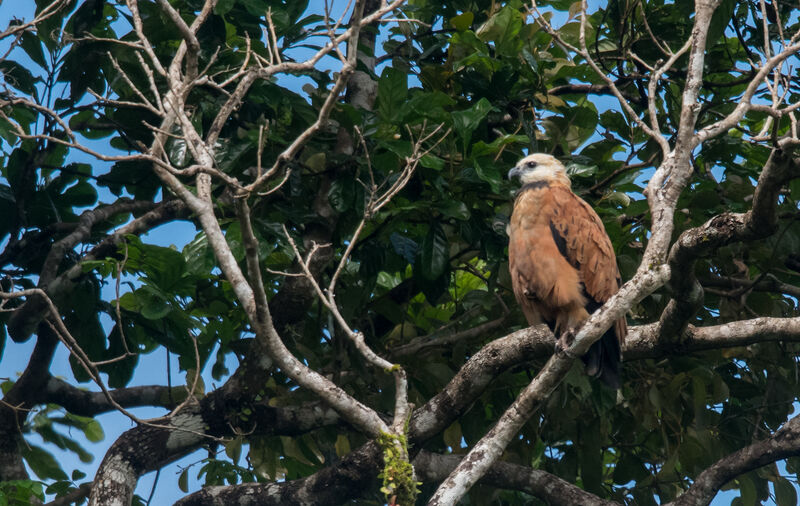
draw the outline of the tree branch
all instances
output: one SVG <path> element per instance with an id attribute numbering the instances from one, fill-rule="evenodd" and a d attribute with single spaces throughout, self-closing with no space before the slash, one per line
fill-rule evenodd
<path id="1" fill-rule="evenodd" d="M 690 506 L 708 504 L 725 484 L 734 478 L 742 474 L 756 469 L 779 460 L 800 455 L 800 416 L 795 416 L 768 438 L 741 449 L 719 460 L 714 464 L 707 468 L 696 477 L 687 491 L 665 506 Z"/>
<path id="2" fill-rule="evenodd" d="M 35 392 L 31 397 L 31 402 L 35 404 L 55 404 L 63 407 L 68 411 L 77 415 L 90 417 L 116 409 L 101 392 L 92 392 L 75 387 L 58 378 L 50 377 L 41 391 Z M 187 397 L 187 390 L 185 386 L 167 387 L 159 385 L 148 385 L 110 390 L 109 395 L 122 407 L 155 406 L 171 409 Z"/>
<path id="3" fill-rule="evenodd" d="M 554 475 L 547 472 L 501 461 L 496 463 L 484 476 L 479 482 L 497 488 L 521 491 L 541 499 L 550 506 L 571 506 L 575 505 L 596 506 L 619 506 L 619 503 L 604 500 Z M 441 455 L 425 451 L 421 451 L 414 460 L 414 466 L 420 480 L 424 482 L 436 482 L 444 480 L 447 476 L 458 464 L 463 459 L 459 455 Z"/>
<path id="4" fill-rule="evenodd" d="M 268 405 L 268 399 L 255 404 L 237 404 L 237 397 L 229 398 L 215 391 L 202 399 L 199 404 L 191 405 L 166 421 L 172 429 L 166 427 L 140 426 L 127 431 L 114 442 L 101 463 L 93 484 L 90 505 L 129 504 L 138 480 L 142 474 L 161 467 L 174 460 L 201 447 L 205 442 L 223 437 L 233 437 L 242 433 L 262 435 L 299 435 L 316 428 L 339 423 L 340 419 L 334 411 L 316 403 L 305 406 L 276 408 Z M 240 409 L 246 406 L 252 411 L 246 420 L 239 417 Z"/>
<path id="5" fill-rule="evenodd" d="M 696 260 L 709 255 L 721 247 L 730 243 L 757 240 L 773 234 L 777 229 L 778 220 L 777 215 L 778 199 L 781 188 L 790 180 L 800 176 L 800 160 L 792 159 L 790 154 L 779 148 L 774 148 L 761 173 L 753 198 L 753 208 L 746 213 L 727 213 L 716 216 L 701 226 L 690 229 L 682 233 L 670 250 L 669 261 L 672 272 L 677 274 L 672 276 L 668 284 L 672 298 L 660 317 L 662 335 L 668 339 L 679 340 L 687 324 L 699 308 L 703 301 L 703 290 L 694 273 Z"/>
<path id="6" fill-rule="evenodd" d="M 445 388 L 414 412 L 409 424 L 409 443 L 418 449 L 464 414 L 495 378 L 512 367 L 552 354 L 554 339 L 550 331 L 542 325 L 520 330 L 488 343 L 464 365 Z M 355 498 L 373 483 L 381 466 L 380 451 L 375 444 L 370 443 L 345 456 L 342 460 L 307 478 L 283 483 L 238 485 L 222 487 L 209 487 L 184 498 L 180 504 L 228 504 L 232 498 L 242 496 L 244 501 L 264 501 L 257 504 L 327 504 Z M 657 324 L 632 327 L 623 349 L 625 361 L 663 357 L 744 345 L 769 340 L 787 340 L 800 341 L 800 317 L 788 319 L 765 318 L 701 328 L 689 327 L 686 340 L 680 344 L 659 342 Z M 263 412 L 256 408 L 249 421 L 255 424 L 257 433 L 287 434 L 293 426 L 299 434 L 316 424 L 335 424 L 340 419 L 333 410 L 318 407 L 276 408 L 265 406 Z M 241 399 L 229 384 L 200 400 L 203 420 L 231 420 L 229 413 L 239 411 L 243 405 L 223 399 Z M 136 467 L 140 474 L 160 468 L 165 462 L 186 454 L 203 443 L 200 437 L 152 461 L 144 454 Z M 163 437 L 148 427 L 138 427 L 125 434 L 126 441 L 132 446 L 150 448 L 152 437 Z M 217 422 L 209 425 L 208 434 L 214 437 L 227 437 L 239 430 L 249 430 L 253 427 L 228 426 Z M 293 409 L 296 414 L 293 419 L 289 414 Z"/>
<path id="7" fill-rule="evenodd" d="M 118 246 L 128 234 L 140 235 L 162 224 L 188 215 L 188 209 L 183 202 L 176 200 L 170 200 L 159 204 L 154 208 L 108 235 L 82 257 L 82 261 L 96 260 L 115 254 Z M 17 342 L 23 342 L 28 338 L 44 316 L 45 301 L 37 297 L 33 297 L 13 312 L 7 324 L 8 334 Z M 82 264 L 79 262 L 52 279 L 43 289 L 58 304 L 71 294 L 76 280 L 84 274 Z M 80 240 L 86 240 L 89 233 L 85 233 Z M 99 219 L 91 218 L 92 224 L 97 223 Z"/>

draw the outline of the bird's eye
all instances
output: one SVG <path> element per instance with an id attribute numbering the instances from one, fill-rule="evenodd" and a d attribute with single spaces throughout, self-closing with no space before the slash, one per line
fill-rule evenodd
<path id="1" fill-rule="evenodd" d="M 537 163 L 533 161 L 530 161 L 526 164 L 528 168 L 535 168 L 537 165 Z"/>

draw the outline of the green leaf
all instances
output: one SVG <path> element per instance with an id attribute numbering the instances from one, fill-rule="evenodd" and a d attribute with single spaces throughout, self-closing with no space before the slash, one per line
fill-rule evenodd
<path id="1" fill-rule="evenodd" d="M 377 101 L 379 114 L 385 120 L 390 122 L 397 119 L 398 114 L 407 97 L 408 89 L 407 81 L 408 77 L 406 73 L 392 67 L 385 67 L 378 81 L 378 92 Z"/>
<path id="2" fill-rule="evenodd" d="M 226 454 L 234 463 L 238 462 L 241 456 L 243 440 L 241 437 L 237 437 L 224 444 Z"/>
<path id="3" fill-rule="evenodd" d="M 188 474 L 189 468 L 185 468 L 180 474 L 178 480 L 178 485 L 180 490 L 185 493 L 188 493 L 189 489 L 188 482 Z"/>
<path id="4" fill-rule="evenodd" d="M 214 12 L 219 15 L 223 15 L 228 13 L 232 9 L 236 2 L 236 0 L 218 0 L 214 8 Z"/>
<path id="5" fill-rule="evenodd" d="M 788 480 L 782 477 L 776 477 L 773 481 L 774 492 L 777 506 L 796 506 L 798 502 L 797 494 L 794 485 Z"/>
<path id="6" fill-rule="evenodd" d="M 329 202 L 333 208 L 339 212 L 344 212 L 351 208 L 354 204 L 355 196 L 355 186 L 357 183 L 350 177 L 341 177 L 332 183 L 328 193 Z"/>
<path id="7" fill-rule="evenodd" d="M 502 175 L 496 164 L 492 161 L 483 162 L 487 159 L 476 159 L 474 162 L 474 170 L 479 179 L 483 180 L 491 186 L 492 192 L 499 193 L 502 182 Z"/>
<path id="8" fill-rule="evenodd" d="M 191 157 L 186 140 L 183 138 L 175 138 L 168 145 L 168 154 L 170 162 L 178 168 L 184 168 L 190 163 Z"/>
<path id="9" fill-rule="evenodd" d="M 433 222 L 429 228 L 428 233 L 423 241 L 421 246 L 419 262 L 420 266 L 420 272 L 423 278 L 427 280 L 435 280 L 445 273 L 449 265 L 449 250 L 447 238 L 441 226 L 438 222 Z"/>
<path id="10" fill-rule="evenodd" d="M 465 110 L 453 112 L 452 115 L 454 129 L 462 140 L 465 146 L 469 143 L 472 134 L 492 108 L 491 103 L 485 98 L 481 98 L 471 107 Z"/>
<path id="11" fill-rule="evenodd" d="M 573 161 L 568 163 L 566 167 L 567 173 L 571 178 L 576 177 L 581 178 L 594 176 L 593 175 L 597 172 L 598 168 L 596 165 L 592 165 L 580 163 Z"/>
<path id="12" fill-rule="evenodd" d="M 171 307 L 168 301 L 159 294 L 146 288 L 135 291 L 139 303 L 142 316 L 150 320 L 159 320 L 163 318 L 171 311 Z"/>
<path id="13" fill-rule="evenodd" d="M 16 200 L 14 196 L 13 192 L 10 187 L 4 184 L 0 184 L 0 200 L 3 200 L 9 203 L 14 203 Z"/>
<path id="14" fill-rule="evenodd" d="M 96 189 L 91 184 L 84 180 L 83 180 L 69 188 L 62 194 L 62 198 L 72 207 L 85 207 L 90 206 L 96 203 L 98 196 Z"/>
<path id="15" fill-rule="evenodd" d="M 15 61 L 6 59 L 0 63 L 0 72 L 2 72 L 4 80 L 8 85 L 21 91 L 26 94 L 35 98 L 38 97 L 35 85 L 40 79 L 36 77 L 26 68 Z"/>
<path id="16" fill-rule="evenodd" d="M 347 436 L 343 434 L 338 434 L 334 446 L 337 457 L 341 457 L 347 454 L 351 451 L 351 448 L 349 440 Z"/>
<path id="17" fill-rule="evenodd" d="M 39 478 L 45 480 L 45 479 L 68 480 L 66 473 L 61 468 L 57 460 L 50 453 L 39 447 L 29 444 L 19 446 L 21 453 L 28 465 Z"/>
<path id="18" fill-rule="evenodd" d="M 600 442 L 600 433 L 592 427 L 581 431 L 582 440 L 579 449 L 580 472 L 584 488 L 588 491 L 599 494 L 602 490 L 602 477 L 603 471 L 602 454 L 602 450 Z"/>
<path id="19" fill-rule="evenodd" d="M 460 201 L 449 200 L 444 202 L 439 205 L 439 210 L 444 216 L 455 219 L 465 221 L 470 218 L 470 212 L 465 203 Z"/>
<path id="20" fill-rule="evenodd" d="M 474 18 L 474 14 L 471 12 L 465 12 L 450 19 L 450 23 L 455 29 L 459 31 L 463 31 L 469 29 L 473 22 Z"/>
<path id="21" fill-rule="evenodd" d="M 34 503 L 43 503 L 45 498 L 44 488 L 41 482 L 30 480 L 9 480 L 0 482 L 0 505 L 5 506 L 22 506 Z M 39 499 L 39 501 L 32 501 L 33 497 Z"/>
<path id="22" fill-rule="evenodd" d="M 18 139 L 15 126 L 10 122 L 8 118 L 0 118 L 0 137 L 7 141 L 9 145 L 15 145 Z M 23 130 L 25 130 L 24 122 L 23 124 Z"/>
<path id="23" fill-rule="evenodd" d="M 86 31 L 91 31 L 96 25 L 102 21 L 103 17 L 104 0 L 87 0 L 81 4 L 72 16 L 68 23 L 68 31 L 78 36 L 84 36 Z"/>
<path id="24" fill-rule="evenodd" d="M 629 453 L 623 453 L 622 457 L 619 460 L 614 468 L 614 483 L 620 484 L 624 484 L 634 480 L 640 480 L 645 478 L 649 474 L 648 471 L 640 459 L 633 454 Z"/>
<path id="25" fill-rule="evenodd" d="M 206 237 L 204 233 L 200 233 L 195 236 L 195 239 L 186 245 L 183 250 L 183 255 L 185 259 L 187 272 L 192 274 L 199 275 L 208 274 L 215 265 L 215 260 L 213 252 L 209 246 Z"/>
<path id="26" fill-rule="evenodd" d="M 99 442 L 103 440 L 105 435 L 101 425 L 98 421 L 93 419 L 89 419 L 84 426 L 83 429 L 84 434 L 89 441 L 94 442 Z"/>
<path id="27" fill-rule="evenodd" d="M 90 139 L 99 139 L 107 137 L 114 133 L 114 129 L 109 127 L 109 121 L 104 122 L 96 116 L 95 112 L 91 110 L 84 110 L 70 117 L 69 124 L 72 129 L 81 132 L 81 134 Z"/>
<path id="28" fill-rule="evenodd" d="M 626 194 L 622 192 L 618 192 L 614 191 L 604 196 L 604 199 L 611 203 L 615 206 L 619 206 L 624 208 L 629 206 L 631 202 L 630 197 Z"/>
<path id="29" fill-rule="evenodd" d="M 419 247 L 417 242 L 394 231 L 390 236 L 390 240 L 395 252 L 406 260 L 409 264 L 414 264 Z"/>
<path id="30" fill-rule="evenodd" d="M 6 325 L 0 325 L 0 356 L 3 356 L 3 353 L 7 337 Z"/>
<path id="31" fill-rule="evenodd" d="M 439 171 L 443 170 L 445 166 L 445 161 L 442 159 L 437 157 L 430 154 L 424 154 L 420 159 L 420 164 L 424 167 L 433 169 Z"/>
<path id="32" fill-rule="evenodd" d="M 40 39 L 30 31 L 25 31 L 20 40 L 20 45 L 22 48 L 30 58 L 44 69 L 47 68 L 47 65 L 44 53 Z"/>
<path id="33" fill-rule="evenodd" d="M 479 141 L 473 144 L 471 155 L 477 157 L 496 154 L 509 145 L 520 144 L 527 146 L 529 143 L 529 138 L 525 135 L 504 135 L 494 139 L 491 143 L 487 144 L 483 141 Z"/>
<path id="34" fill-rule="evenodd" d="M 458 421 L 454 421 L 448 428 L 446 428 L 443 434 L 443 440 L 445 444 L 454 450 L 457 450 L 461 448 L 461 442 L 463 437 L 462 432 L 461 426 Z"/>
<path id="35" fill-rule="evenodd" d="M 755 506 L 760 503 L 757 498 L 757 493 L 755 485 L 749 475 L 739 476 L 737 480 L 739 485 L 740 497 L 743 506 Z"/>
<path id="36" fill-rule="evenodd" d="M 526 47 L 521 52 L 524 60 L 528 65 L 530 69 L 535 73 L 533 74 L 539 74 L 539 67 L 538 63 L 536 59 L 530 52 Z"/>
<path id="37" fill-rule="evenodd" d="M 492 41 L 494 42 L 497 53 L 503 55 L 517 55 L 522 46 L 523 42 L 519 37 L 519 33 L 523 25 L 522 15 L 518 10 L 510 5 L 506 5 L 498 11 L 476 31 L 476 35 L 485 42 Z"/>
<path id="38" fill-rule="evenodd" d="M 707 48 L 715 44 L 723 35 L 734 13 L 736 7 L 739 2 L 736 0 L 722 0 L 718 7 L 714 10 L 709 27 L 707 36 L 706 45 Z M 772 5 L 768 4 L 766 9 L 771 9 Z"/>

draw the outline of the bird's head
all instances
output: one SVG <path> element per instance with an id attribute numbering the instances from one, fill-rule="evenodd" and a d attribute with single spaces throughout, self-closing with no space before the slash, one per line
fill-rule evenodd
<path id="1" fill-rule="evenodd" d="M 508 178 L 511 179 L 518 177 L 523 185 L 540 181 L 549 182 L 557 181 L 569 186 L 570 184 L 564 165 L 554 157 L 552 155 L 540 153 L 536 153 L 527 156 L 519 161 L 516 166 L 508 172 Z"/>

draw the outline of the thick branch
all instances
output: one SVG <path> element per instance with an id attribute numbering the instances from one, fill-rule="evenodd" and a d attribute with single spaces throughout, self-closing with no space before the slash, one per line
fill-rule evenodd
<path id="1" fill-rule="evenodd" d="M 87 240 L 90 236 L 92 229 L 96 224 L 107 220 L 113 216 L 119 214 L 150 210 L 156 205 L 151 202 L 134 201 L 126 198 L 122 198 L 110 205 L 96 208 L 82 213 L 77 226 L 70 234 L 58 241 L 51 247 L 40 273 L 38 285 L 53 296 L 49 286 L 58 276 L 58 269 L 62 262 L 66 253 L 71 250 L 78 244 Z M 34 296 L 14 313 L 8 323 L 9 334 L 15 341 L 20 342 L 27 339 L 42 316 L 45 304 L 40 297 Z"/>
<path id="2" fill-rule="evenodd" d="M 31 399 L 35 403 L 46 403 L 60 405 L 73 414 L 90 417 L 116 409 L 102 392 L 92 392 L 78 388 L 58 378 L 50 377 L 42 390 L 35 392 Z M 154 406 L 172 409 L 186 398 L 188 393 L 185 387 L 168 387 L 156 385 L 121 388 L 109 391 L 112 397 L 122 407 Z"/>
<path id="3" fill-rule="evenodd" d="M 58 341 L 54 334 L 46 324 L 39 324 L 39 336 L 26 368 L 21 376 L 3 397 L 3 402 L 0 406 L 0 481 L 28 479 L 28 475 L 22 460 L 19 450 L 23 444 L 21 428 L 28 414 L 28 410 L 36 404 L 29 399 L 31 393 L 42 389 L 48 376 L 48 372 Z"/>
<path id="4" fill-rule="evenodd" d="M 800 342 L 800 317 L 786 318 L 762 317 L 749 320 L 739 321 L 714 326 L 702 327 L 688 326 L 684 334 L 683 340 L 679 342 L 661 337 L 660 324 L 656 323 L 631 328 L 623 349 L 623 354 L 626 361 L 642 359 L 659 359 L 675 355 L 679 356 L 704 351 L 732 348 L 765 342 Z"/>
<path id="5" fill-rule="evenodd" d="M 746 213 L 724 213 L 713 218 L 701 226 L 690 229 L 682 233 L 670 250 L 669 261 L 672 272 L 677 274 L 670 279 L 669 287 L 672 292 L 672 299 L 660 317 L 662 335 L 667 339 L 679 340 L 686 325 L 703 302 L 703 289 L 694 274 L 696 260 L 710 255 L 722 246 L 735 242 L 757 240 L 773 234 L 777 229 L 778 220 L 777 215 L 778 199 L 781 188 L 791 179 L 800 175 L 800 161 L 793 159 L 783 150 L 776 148 L 772 152 L 763 169 L 756 188 L 753 200 L 753 208 Z"/>
<path id="6" fill-rule="evenodd" d="M 596 506 L 619 506 L 619 503 L 604 500 L 554 475 L 547 472 L 505 462 L 497 462 L 479 482 L 496 488 L 518 490 L 542 499 L 550 506 L 571 506 L 575 505 Z M 440 455 L 422 450 L 414 460 L 414 465 L 418 479 L 424 482 L 435 482 L 444 480 L 463 458 L 457 455 Z"/>
<path id="7" fill-rule="evenodd" d="M 634 279 L 625 284 L 615 295 L 582 326 L 576 337 L 574 342 L 566 352 L 553 355 L 538 374 L 505 412 L 497 423 L 472 449 L 445 481 L 441 485 L 430 501 L 430 505 L 454 505 L 494 464 L 521 427 L 559 384 L 570 368 L 573 358 L 584 354 L 588 349 L 613 323 L 617 319 L 623 317 L 630 307 L 664 283 L 669 275 L 669 269 L 664 265 L 661 269 L 651 269 L 641 268 Z"/>
<path id="8" fill-rule="evenodd" d="M 795 416 L 770 437 L 735 452 L 721 459 L 698 475 L 688 490 L 674 501 L 667 504 L 674 506 L 696 506 L 707 505 L 727 482 L 742 474 L 779 460 L 800 455 L 800 416 Z"/>
<path id="9" fill-rule="evenodd" d="M 89 505 L 129 504 L 139 477 L 146 472 L 157 469 L 219 437 L 232 437 L 244 433 L 262 435 L 299 435 L 315 428 L 338 423 L 339 418 L 334 411 L 316 404 L 306 406 L 276 408 L 263 401 L 256 404 L 238 405 L 232 399 L 216 395 L 216 391 L 201 400 L 199 404 L 190 406 L 165 422 L 175 428 L 171 430 L 158 426 L 139 426 L 124 433 L 107 452 L 97 472 Z M 249 416 L 240 418 L 237 409 L 250 408 Z"/>
<path id="10" fill-rule="evenodd" d="M 554 338 L 544 325 L 520 330 L 487 344 L 467 362 L 442 391 L 413 413 L 409 426 L 409 444 L 418 448 L 464 414 L 495 378 L 510 368 L 552 354 Z M 260 496 L 263 504 L 326 504 L 357 498 L 362 491 L 373 484 L 381 465 L 380 452 L 376 445 L 368 444 L 308 478 L 277 484 L 253 484 L 208 488 L 184 498 L 182 504 L 228 504 L 232 498 L 243 497 L 244 504 Z M 684 356 L 688 353 L 739 346 L 771 340 L 800 340 L 800 319 L 760 318 L 752 320 L 702 328 L 689 327 L 686 340 L 679 345 L 658 342 L 658 324 L 632 327 L 623 349 L 625 361 L 679 355 Z M 250 419 L 260 431 L 269 426 L 275 434 L 283 433 L 293 424 L 300 431 L 314 425 L 309 421 L 303 421 L 310 408 L 297 408 L 298 420 L 280 421 L 286 414 L 279 416 L 255 410 Z M 225 411 L 214 412 L 213 409 L 225 410 L 229 413 L 239 411 L 242 405 L 223 399 L 240 399 L 227 385 L 202 400 L 201 405 L 212 409 L 203 416 L 207 419 L 224 416 Z M 150 448 L 149 438 L 157 436 L 147 428 L 137 428 L 125 434 L 130 443 Z M 315 416 L 318 423 L 335 424 L 339 417 L 330 409 Z M 201 440 L 168 454 L 171 460 L 199 447 Z M 160 468 L 166 462 L 158 459 L 142 463 L 141 473 Z M 208 434 L 216 436 L 231 435 L 230 428 L 213 425 Z"/>
<path id="11" fill-rule="evenodd" d="M 377 444 L 369 443 L 346 456 L 335 465 L 324 469 L 306 478 L 289 482 L 261 483 L 248 483 L 239 485 L 206 487 L 176 502 L 176 506 L 226 506 L 232 504 L 243 506 L 308 506 L 341 504 L 373 483 L 377 476 L 377 470 L 382 463 L 381 452 Z"/>

